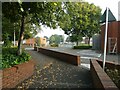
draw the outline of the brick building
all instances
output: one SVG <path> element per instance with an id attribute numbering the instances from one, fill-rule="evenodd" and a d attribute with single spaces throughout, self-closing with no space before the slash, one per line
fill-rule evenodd
<path id="1" fill-rule="evenodd" d="M 36 45 L 45 46 L 46 44 L 46 38 L 42 38 L 40 37 L 38 38 L 34 38 L 26 39 L 24 43 L 24 44 L 33 46 L 33 48 L 35 44 Z"/>
<path id="2" fill-rule="evenodd" d="M 120 53 L 120 21 L 116 21 L 108 23 L 108 39 L 107 42 L 108 40 L 107 45 L 107 52 L 110 53 Z M 104 52 L 104 46 L 105 32 L 105 24 L 101 26 L 101 51 Z"/>

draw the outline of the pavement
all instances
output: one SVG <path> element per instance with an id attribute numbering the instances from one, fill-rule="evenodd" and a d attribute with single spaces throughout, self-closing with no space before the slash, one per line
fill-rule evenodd
<path id="1" fill-rule="evenodd" d="M 34 88 L 38 89 L 36 88 L 48 88 L 61 89 L 65 88 L 65 89 L 82 88 L 93 88 L 92 82 L 92 78 L 90 73 L 90 69 L 84 66 L 85 65 L 76 66 L 63 62 L 59 60 L 42 54 L 37 52 L 38 51 L 34 51 L 30 48 L 26 48 L 26 51 L 29 52 L 32 57 L 32 59 L 36 61 L 37 63 L 34 75 L 17 86 L 16 88 L 22 88 L 27 89 Z"/>
<path id="2" fill-rule="evenodd" d="M 38 51 L 34 51 L 33 48 L 26 48 L 26 51 L 29 52 L 32 57 L 32 59 L 36 61 L 37 63 L 34 75 L 17 86 L 17 88 L 22 88 L 26 89 L 33 88 L 48 88 L 61 89 L 65 88 L 65 89 L 82 88 L 93 88 L 92 79 L 90 72 L 90 60 L 88 59 L 103 59 L 103 54 L 94 50 L 76 50 L 69 47 L 70 48 L 65 47 L 64 49 L 63 47 L 55 48 L 50 47 L 46 49 L 56 50 L 54 51 L 56 51 L 69 53 L 77 55 L 80 55 L 81 59 L 81 65 L 77 66 L 72 65 L 61 61 L 58 59 L 53 58 L 42 54 L 37 52 Z M 119 63 L 119 55 L 107 55 L 107 60 L 105 61 L 110 61 L 112 62 Z"/>

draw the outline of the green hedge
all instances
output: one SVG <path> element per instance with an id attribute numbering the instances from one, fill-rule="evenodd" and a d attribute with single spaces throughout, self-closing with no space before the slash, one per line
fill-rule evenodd
<path id="1" fill-rule="evenodd" d="M 19 55 L 16 55 L 16 52 L 17 48 L 2 48 L 2 67 L 0 67 L 0 69 L 7 68 L 11 67 L 15 65 L 20 64 L 22 63 L 30 60 L 31 56 L 27 53 L 23 51 L 21 55 L 17 56 Z"/>
<path id="2" fill-rule="evenodd" d="M 73 49 L 91 49 L 93 47 L 91 46 L 74 46 Z"/>

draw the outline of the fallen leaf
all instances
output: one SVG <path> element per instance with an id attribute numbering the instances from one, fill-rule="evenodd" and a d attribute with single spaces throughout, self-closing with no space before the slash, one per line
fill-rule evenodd
<path id="1" fill-rule="evenodd" d="M 45 80 L 47 80 L 47 78 L 42 79 Z"/>

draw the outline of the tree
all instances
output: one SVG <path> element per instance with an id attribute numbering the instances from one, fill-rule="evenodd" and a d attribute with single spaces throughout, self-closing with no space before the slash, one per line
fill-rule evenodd
<path id="1" fill-rule="evenodd" d="M 76 34 L 72 34 L 74 35 L 70 36 L 70 41 L 72 42 L 76 42 L 77 47 L 79 44 L 79 43 L 77 42 L 82 41 L 82 37 L 79 35 L 80 36 L 76 36 Z"/>
<path id="2" fill-rule="evenodd" d="M 70 37 L 71 36 L 68 36 L 65 41 L 67 42 L 71 42 Z"/>
<path id="3" fill-rule="evenodd" d="M 77 43 L 83 40 L 81 36 L 78 36 L 78 37 L 74 34 L 72 36 L 68 36 L 66 39 L 66 42 L 76 42 L 77 46 L 79 44 Z M 78 42 L 75 41 L 79 40 L 78 41 Z"/>
<path id="4" fill-rule="evenodd" d="M 4 17 L 2 19 L 2 41 L 4 41 L 4 46 L 11 46 L 12 42 L 14 37 L 13 38 L 14 34 L 14 30 L 16 35 L 16 40 L 18 40 L 19 32 L 19 25 L 18 24 L 20 23 L 10 23 L 10 20 Z M 16 28 L 15 26 L 16 24 Z"/>
<path id="5" fill-rule="evenodd" d="M 52 35 L 49 39 L 49 44 L 51 44 L 55 43 L 56 40 L 54 35 Z"/>
<path id="6" fill-rule="evenodd" d="M 89 33 L 90 32 L 94 32 L 89 34 L 92 35 L 94 35 L 92 34 L 99 32 L 96 30 L 99 30 L 99 18 L 101 14 L 100 11 L 101 13 L 101 9 L 98 7 L 92 4 L 90 4 L 86 2 L 80 1 L 82 2 L 65 2 L 63 8 L 64 8 L 62 12 L 61 10 L 61 13 L 65 13 L 61 16 L 59 14 L 59 23 L 60 27 L 64 30 L 66 34 L 70 34 L 71 37 L 74 38 L 75 42 L 76 40 L 77 46 L 78 44 L 79 39 L 82 39 L 80 38 L 87 35 L 88 37 Z"/>
<path id="7" fill-rule="evenodd" d="M 60 39 L 60 43 L 61 41 L 63 44 L 64 40 L 64 36 L 63 35 L 59 35 Z"/>
<path id="8" fill-rule="evenodd" d="M 14 30 L 15 32 L 15 39 L 18 41 L 20 30 L 19 31 L 20 27 L 20 22 L 12 23 L 10 23 L 10 20 L 4 17 L 1 19 L 3 19 L 2 26 L 2 32 L 3 30 L 2 35 L 2 41 L 4 41 L 5 46 L 7 44 L 6 41 L 6 40 L 10 42 L 12 42 L 14 39 Z M 36 27 L 28 23 L 27 23 L 25 27 L 24 38 L 25 39 L 31 38 L 35 36 L 37 34 L 37 30 Z M 9 36 L 9 40 L 8 38 Z"/>
<path id="9" fill-rule="evenodd" d="M 90 16 L 88 16 L 92 19 L 88 22 L 90 23 L 87 27 L 85 31 L 83 32 L 85 37 L 88 37 L 88 44 L 90 44 L 90 39 L 94 34 L 99 33 L 100 33 L 100 24 L 99 24 L 101 13 L 101 9 L 100 8 L 95 6 L 94 4 L 90 4 L 91 10 Z M 94 13 L 91 12 L 96 12 Z"/>
<path id="10" fill-rule="evenodd" d="M 49 43 L 52 44 L 60 44 L 61 41 L 62 43 L 64 39 L 62 35 L 60 35 L 54 34 L 56 35 L 52 35 L 49 40 Z"/>
<path id="11" fill-rule="evenodd" d="M 46 25 L 52 28 L 56 28 L 57 25 L 56 24 L 57 20 L 56 22 L 56 18 L 55 15 L 60 8 L 61 6 L 61 2 L 55 2 L 57 3 L 51 2 L 18 2 L 20 3 L 16 2 L 5 2 L 3 3 L 2 4 L 3 17 L 4 17 L 10 20 L 11 24 L 12 23 L 20 22 L 20 33 L 18 43 L 18 47 L 17 54 L 20 55 L 21 53 L 21 41 L 23 40 L 25 29 L 25 25 L 28 23 L 32 24 L 30 25 L 34 24 L 39 26 L 40 24 L 40 23 L 44 25 Z"/>

